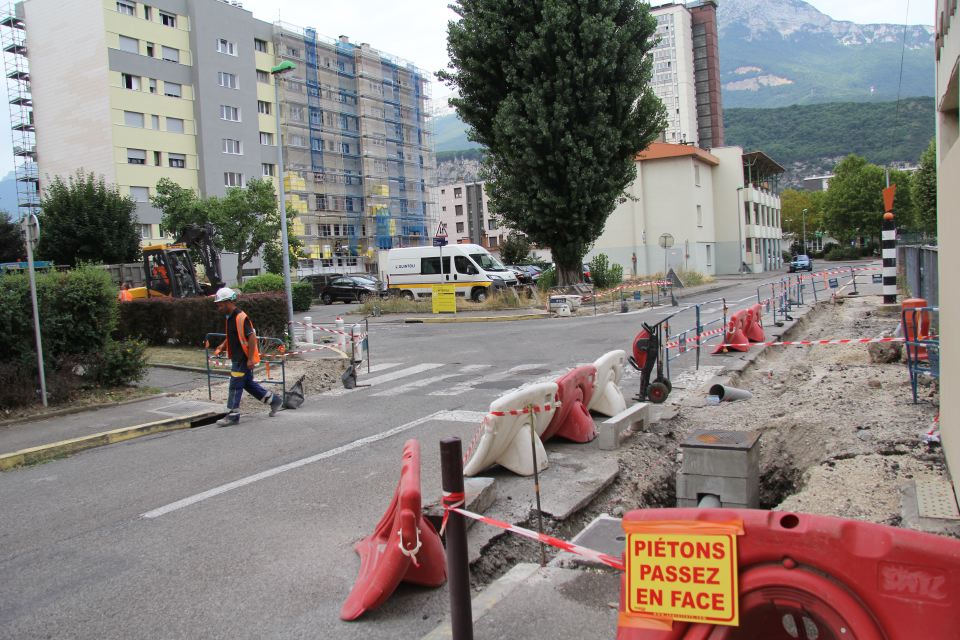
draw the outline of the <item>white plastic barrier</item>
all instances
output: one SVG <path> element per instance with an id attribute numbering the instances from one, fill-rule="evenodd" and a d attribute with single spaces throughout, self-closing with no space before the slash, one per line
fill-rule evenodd
<path id="1" fill-rule="evenodd" d="M 620 389 L 620 384 L 626 359 L 626 353 L 622 350 L 615 350 L 605 354 L 595 361 L 594 365 L 597 370 L 594 393 L 587 409 L 610 417 L 615 416 L 626 409 L 626 402 Z"/>
<path id="2" fill-rule="evenodd" d="M 567 305 L 572 310 L 578 309 L 582 303 L 582 296 L 570 294 L 556 294 L 549 297 L 548 302 L 549 310 L 554 311 L 559 311 L 562 305 Z"/>
<path id="3" fill-rule="evenodd" d="M 481 436 L 464 467 L 464 476 L 475 476 L 497 463 L 519 475 L 529 476 L 534 474 L 533 455 L 531 441 L 536 449 L 537 471 L 542 471 L 548 467 L 547 455 L 539 436 L 549 425 L 556 410 L 557 383 L 547 382 L 532 385 L 506 395 L 490 404 L 490 412 L 484 419 Z M 531 438 L 530 424 L 531 418 L 529 412 L 523 412 L 530 405 L 540 408 L 533 417 L 537 437 Z"/>

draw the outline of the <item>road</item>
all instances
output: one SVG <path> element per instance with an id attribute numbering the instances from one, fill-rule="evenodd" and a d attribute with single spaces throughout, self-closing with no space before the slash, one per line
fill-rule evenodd
<path id="1" fill-rule="evenodd" d="M 666 307 L 628 313 L 523 322 L 444 324 L 371 324 L 372 373 L 361 372 L 360 382 L 368 387 L 332 390 L 274 418 L 250 419 L 233 428 L 206 427 L 150 437 L 99 449 L 0 476 L 0 571 L 0 638 L 276 638 L 313 637 L 362 638 L 417 638 L 433 629 L 448 611 L 447 591 L 403 588 L 379 610 L 351 624 L 339 621 L 338 611 L 355 579 L 359 564 L 351 544 L 370 533 L 387 506 L 398 478 L 403 441 L 418 437 L 423 449 L 422 481 L 425 504 L 439 495 L 438 439 L 454 434 L 469 442 L 490 402 L 510 390 L 539 379 L 551 380 L 578 363 L 590 362 L 611 349 L 627 349 L 641 322 L 676 310 Z M 747 304 L 763 281 L 750 281 L 722 292 L 730 305 Z M 637 392 L 638 374 L 628 373 L 622 386 L 626 396 Z M 689 353 L 674 363 L 675 378 L 693 363 Z M 676 319 L 674 329 L 692 326 L 692 312 Z M 721 315 L 722 304 L 705 308 L 705 321 Z M 336 305 L 323 313 L 335 313 L 344 307 Z"/>

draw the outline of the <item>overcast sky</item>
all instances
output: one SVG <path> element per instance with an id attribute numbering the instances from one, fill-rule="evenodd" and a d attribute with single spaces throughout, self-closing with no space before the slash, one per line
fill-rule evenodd
<path id="1" fill-rule="evenodd" d="M 306 2 L 302 0 L 243 0 L 244 8 L 253 12 L 256 18 L 270 22 L 278 20 L 302 27 L 310 26 L 316 29 L 318 34 L 333 38 L 346 34 L 354 43 L 367 42 L 377 49 L 412 62 L 425 71 L 433 72 L 447 65 L 446 38 L 447 22 L 457 16 L 447 8 L 448 0 L 356 0 L 352 3 Z M 902 24 L 906 16 L 911 24 L 933 24 L 934 2 L 930 0 L 807 0 L 813 5 L 834 19 L 866 23 L 883 23 Z M 0 131 L 0 178 L 13 168 L 10 139 Z M 433 94 L 435 106 L 443 104 L 451 91 L 434 81 Z M 655 0 L 653 4 L 662 4 L 661 0 Z"/>

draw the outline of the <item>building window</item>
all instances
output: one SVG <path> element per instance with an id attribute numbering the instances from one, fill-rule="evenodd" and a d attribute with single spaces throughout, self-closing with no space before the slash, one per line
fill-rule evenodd
<path id="1" fill-rule="evenodd" d="M 227 187 L 243 187 L 243 177 L 242 173 L 232 172 L 224 172 L 224 185 Z"/>
<path id="2" fill-rule="evenodd" d="M 462 188 L 458 187 L 454 187 L 454 199 L 458 199 L 462 198 Z"/>
<path id="3" fill-rule="evenodd" d="M 139 202 L 149 202 L 149 188 L 145 186 L 130 186 L 130 196 L 134 201 Z"/>
<path id="4" fill-rule="evenodd" d="M 462 216 L 463 214 L 463 205 L 455 205 L 455 215 L 458 216 Z"/>
<path id="5" fill-rule="evenodd" d="M 117 12 L 124 15 L 135 16 L 135 6 L 127 2 L 118 1 L 116 4 L 116 8 Z"/>
<path id="6" fill-rule="evenodd" d="M 700 168 L 699 164 L 694 164 L 695 183 L 696 187 L 701 185 L 700 176 Z"/>
<path id="7" fill-rule="evenodd" d="M 143 128 L 144 126 L 144 114 L 136 112 L 124 111 L 124 122 L 125 126 Z"/>
<path id="8" fill-rule="evenodd" d="M 237 56 L 235 43 L 234 43 L 222 38 L 217 39 L 217 51 L 228 55 Z"/>
<path id="9" fill-rule="evenodd" d="M 167 131 L 173 133 L 184 133 L 184 121 L 183 119 L 167 117 L 166 120 Z"/>
<path id="10" fill-rule="evenodd" d="M 159 116 L 157 115 L 151 115 L 151 128 L 154 130 L 158 130 L 160 129 L 159 120 Z"/>
<path id="11" fill-rule="evenodd" d="M 171 97 L 177 97 L 178 98 L 182 96 L 182 85 L 173 82 L 165 81 L 164 84 L 164 95 Z"/>
<path id="12" fill-rule="evenodd" d="M 270 84 L 270 76 L 269 72 L 263 70 L 257 69 L 256 72 L 257 82 L 263 83 Z"/>
<path id="13" fill-rule="evenodd" d="M 325 194 L 316 194 L 316 200 L 315 209 L 321 211 L 326 210 L 326 198 Z M 319 235 L 330 235 L 329 230 L 329 225 L 320 225 L 321 230 Z M 324 227 L 326 227 L 326 232 L 324 232 Z"/>
<path id="14" fill-rule="evenodd" d="M 262 163 L 262 176 L 274 177 L 276 174 L 275 165 L 270 163 Z"/>
<path id="15" fill-rule="evenodd" d="M 142 239 L 152 239 L 152 224 L 140 224 L 140 234 Z"/>
<path id="16" fill-rule="evenodd" d="M 162 153 L 159 151 L 155 151 L 153 152 L 154 160 L 154 166 L 162 166 Z"/>
<path id="17" fill-rule="evenodd" d="M 151 94 L 156 94 L 157 90 L 157 83 L 156 79 L 150 78 L 148 80 L 148 89 Z"/>
<path id="18" fill-rule="evenodd" d="M 702 206 L 698 204 L 697 206 L 696 204 L 697 226 L 702 228 L 703 224 L 702 215 Z"/>
<path id="19" fill-rule="evenodd" d="M 242 148 L 241 141 L 233 139 L 222 139 L 222 150 L 224 154 L 242 155 Z"/>
<path id="20" fill-rule="evenodd" d="M 238 88 L 237 77 L 234 73 L 222 72 L 218 72 L 218 82 L 220 86 L 225 88 L 236 89 Z"/>
<path id="21" fill-rule="evenodd" d="M 179 50 L 175 48 L 164 46 L 162 46 L 162 54 L 161 56 L 163 60 L 172 62 L 179 63 Z"/>
<path id="22" fill-rule="evenodd" d="M 168 155 L 168 163 L 171 168 L 185 168 L 186 162 L 186 157 L 184 154 L 170 153 Z"/>
<path id="23" fill-rule="evenodd" d="M 750 202 L 744 202 L 744 224 L 750 224 Z"/>
<path id="24" fill-rule="evenodd" d="M 495 230 L 497 227 L 497 221 L 494 219 L 489 219 L 487 229 L 490 230 Z"/>
<path id="25" fill-rule="evenodd" d="M 144 19 L 148 21 L 152 21 L 152 7 L 148 5 L 143 5 L 143 11 Z"/>
<path id="26" fill-rule="evenodd" d="M 139 91 L 141 87 L 141 78 L 138 76 L 134 76 L 129 74 L 121 73 L 121 84 L 124 88 Z"/>
<path id="27" fill-rule="evenodd" d="M 254 42 L 255 50 L 261 52 L 268 53 L 268 46 L 267 42 L 261 39 L 256 39 L 255 37 Z"/>
<path id="28" fill-rule="evenodd" d="M 303 107 L 295 105 L 289 105 L 288 112 L 290 119 L 303 122 Z"/>
<path id="29" fill-rule="evenodd" d="M 464 223 L 462 222 L 457 222 L 456 225 L 456 232 L 459 233 L 463 233 L 464 229 Z"/>
<path id="30" fill-rule="evenodd" d="M 289 134 L 289 145 L 293 147 L 299 147 L 304 148 L 308 145 L 305 137 L 301 135 L 297 134 Z"/>
<path id="31" fill-rule="evenodd" d="M 128 164 L 146 165 L 146 150 L 142 149 L 131 149 L 127 148 L 127 160 Z"/>
<path id="32" fill-rule="evenodd" d="M 257 100 L 258 109 L 258 113 L 268 115 L 270 115 L 271 111 L 271 103 L 263 100 Z"/>
<path id="33" fill-rule="evenodd" d="M 155 57 L 155 47 L 154 43 L 147 42 L 145 43 L 146 51 L 146 55 L 149 57 Z"/>
<path id="34" fill-rule="evenodd" d="M 120 50 L 136 54 L 139 54 L 139 41 L 136 39 L 121 35 L 119 38 L 119 46 Z"/>
<path id="35" fill-rule="evenodd" d="M 240 122 L 240 111 L 237 107 L 226 105 L 220 105 L 220 119 L 230 121 Z"/>
<path id="36" fill-rule="evenodd" d="M 492 248 L 498 246 L 499 244 L 499 236 L 490 236 L 488 240 L 488 246 Z"/>
<path id="37" fill-rule="evenodd" d="M 176 28 L 176 15 L 162 11 L 159 12 L 160 20 L 161 24 L 165 26 Z"/>
<path id="38" fill-rule="evenodd" d="M 706 251 L 706 266 L 712 266 L 712 245 L 709 244 L 705 245 Z"/>
<path id="39" fill-rule="evenodd" d="M 287 55 L 291 57 L 298 58 L 300 57 L 300 54 L 299 49 L 292 47 L 287 46 Z"/>
<path id="40" fill-rule="evenodd" d="M 273 146 L 273 134 L 266 132 L 260 132 L 260 144 L 264 145 Z"/>

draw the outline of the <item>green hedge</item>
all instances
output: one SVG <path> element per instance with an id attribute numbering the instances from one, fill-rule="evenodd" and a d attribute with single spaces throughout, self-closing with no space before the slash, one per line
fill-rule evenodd
<path id="1" fill-rule="evenodd" d="M 285 291 L 285 284 L 282 276 L 274 273 L 266 273 L 247 279 L 239 289 L 244 293 L 255 293 L 275 291 L 281 292 Z"/>
<path id="2" fill-rule="evenodd" d="M 292 284 L 292 304 L 294 311 L 301 312 L 310 310 L 313 298 L 313 288 L 311 282 L 297 282 Z"/>
<path id="3" fill-rule="evenodd" d="M 139 338 L 152 345 L 163 345 L 171 343 L 201 347 L 207 333 L 223 333 L 225 327 L 223 315 L 218 313 L 212 299 L 208 297 L 177 299 L 157 297 L 136 300 L 120 305 L 119 335 L 125 338 Z M 281 337 L 285 336 L 286 318 L 286 302 L 283 293 L 264 293 L 244 294 L 239 297 L 238 306 L 247 312 L 260 336 Z"/>

